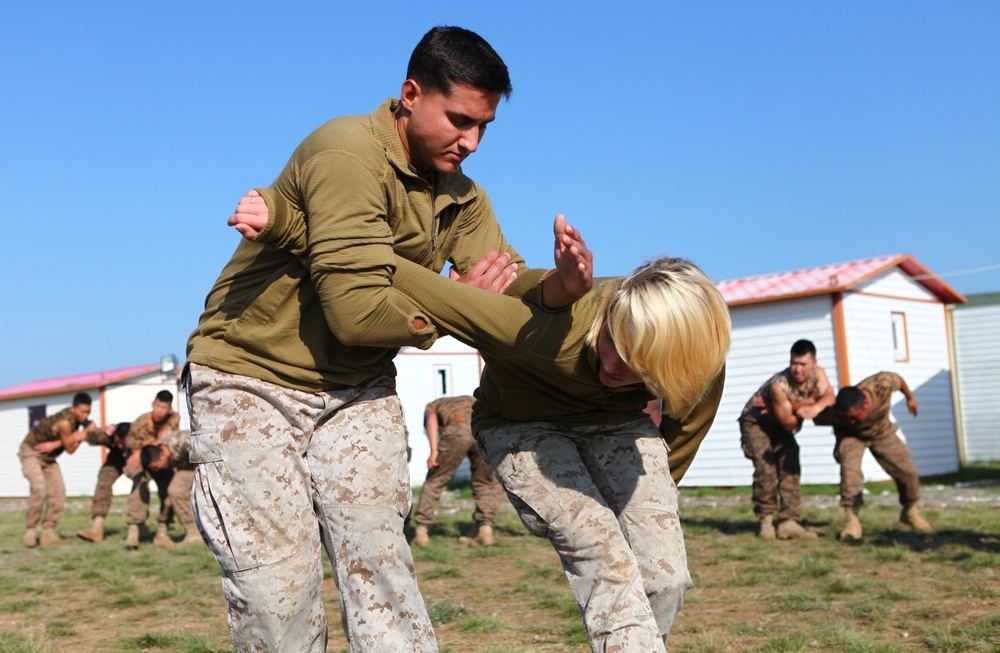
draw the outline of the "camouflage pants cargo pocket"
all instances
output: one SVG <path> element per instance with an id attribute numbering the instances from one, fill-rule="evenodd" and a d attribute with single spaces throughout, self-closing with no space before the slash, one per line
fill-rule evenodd
<path id="1" fill-rule="evenodd" d="M 222 456 L 219 445 L 219 430 L 212 429 L 192 432 L 190 458 L 196 466 L 193 494 L 198 527 L 224 572 L 235 572 L 258 567 L 257 538 L 252 526 L 247 505 Z"/>

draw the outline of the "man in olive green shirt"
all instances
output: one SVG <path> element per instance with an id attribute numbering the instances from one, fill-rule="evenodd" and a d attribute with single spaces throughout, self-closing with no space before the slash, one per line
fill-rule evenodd
<path id="1" fill-rule="evenodd" d="M 512 90 L 505 64 L 487 43 L 473 32 L 453 27 L 431 29 L 413 52 L 399 98 L 386 101 L 372 115 L 338 118 L 321 126 L 300 145 L 270 189 L 257 189 L 241 201 L 242 211 L 264 201 L 308 215 L 308 239 L 300 251 L 284 251 L 242 241 L 206 299 L 206 309 L 189 341 L 186 377 L 192 424 L 191 460 L 195 465 L 195 507 L 199 528 L 222 567 L 231 634 L 237 650 L 324 651 L 328 634 L 322 599 L 323 572 L 317 551 L 321 532 L 339 586 L 344 627 L 353 650 L 437 651 L 432 627 L 416 585 L 412 558 L 401 528 L 410 503 L 405 437 L 392 360 L 400 346 L 430 347 L 438 333 L 420 310 L 391 286 L 397 255 L 438 273 L 448 260 L 467 273 L 465 282 L 480 283 L 476 272 L 495 268 L 505 272 L 491 289 L 533 295 L 550 308 L 569 304 L 581 293 L 572 277 L 530 269 L 504 239 L 484 191 L 461 172 L 461 162 L 477 148 L 500 100 Z M 568 270 L 581 268 L 573 230 L 564 227 L 562 251 Z"/>

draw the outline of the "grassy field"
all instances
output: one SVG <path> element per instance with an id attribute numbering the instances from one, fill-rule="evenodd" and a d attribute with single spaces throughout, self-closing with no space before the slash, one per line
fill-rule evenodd
<path id="1" fill-rule="evenodd" d="M 823 534 L 819 541 L 800 543 L 765 541 L 756 538 L 747 489 L 682 491 L 682 517 L 695 584 L 671 636 L 671 651 L 702 653 L 824 651 L 847 653 L 946 652 L 1000 653 L 1000 466 L 969 469 L 960 477 L 925 485 L 922 511 L 938 530 L 923 536 L 901 527 L 892 484 L 870 484 L 868 506 L 862 511 L 865 539 L 849 545 L 835 539 L 842 523 L 833 487 L 808 488 L 803 510 L 808 524 Z M 109 652 L 208 653 L 231 651 L 217 566 L 206 548 L 167 550 L 146 543 L 135 553 L 124 549 L 124 498 L 117 498 L 106 542 L 96 545 L 77 540 L 61 547 L 26 549 L 22 544 L 23 508 L 0 511 L 0 652 L 11 653 Z M 577 609 L 549 543 L 527 534 L 508 505 L 501 513 L 496 547 L 462 548 L 455 540 L 471 523 L 471 505 L 466 491 L 447 495 L 429 548 L 414 551 L 421 585 L 443 651 L 480 653 L 589 652 Z M 348 651 L 340 629 L 336 591 L 327 574 L 330 651 Z M 89 525 L 89 499 L 71 501 L 59 527 L 64 536 Z"/>

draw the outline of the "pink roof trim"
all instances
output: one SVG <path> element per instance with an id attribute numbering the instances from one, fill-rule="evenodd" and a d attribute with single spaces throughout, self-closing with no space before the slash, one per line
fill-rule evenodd
<path id="1" fill-rule="evenodd" d="M 79 391 L 97 388 L 148 374 L 160 370 L 160 363 L 155 363 L 112 370 L 29 382 L 0 390 L 0 400 L 7 400 L 40 395 Z"/>
<path id="2" fill-rule="evenodd" d="M 883 256 L 780 273 L 762 275 L 718 282 L 716 286 L 730 306 L 763 302 L 797 297 L 848 291 L 863 282 L 895 266 L 911 276 L 917 277 L 916 282 L 924 286 L 944 303 L 964 303 L 966 299 L 908 254 Z"/>

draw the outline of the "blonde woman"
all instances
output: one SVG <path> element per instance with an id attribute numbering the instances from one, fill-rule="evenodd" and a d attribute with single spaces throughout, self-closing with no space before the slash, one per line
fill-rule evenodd
<path id="1" fill-rule="evenodd" d="M 721 398 L 731 327 L 726 303 L 706 275 L 686 259 L 663 258 L 642 265 L 627 277 L 595 281 L 592 289 L 563 311 L 542 310 L 538 297 L 515 298 L 459 284 L 398 257 L 392 285 L 423 310 L 431 324 L 479 350 L 486 362 L 473 415 L 473 430 L 484 459 L 492 466 L 528 531 L 549 540 L 560 557 L 594 651 L 665 651 L 667 636 L 691 583 L 677 507 L 676 485 L 711 426 Z M 288 244 L 305 238 L 304 222 L 286 217 L 256 237 Z M 662 398 L 663 418 L 658 428 L 643 410 L 656 397 Z M 267 221 L 238 218 L 245 236 L 255 236 Z"/>

